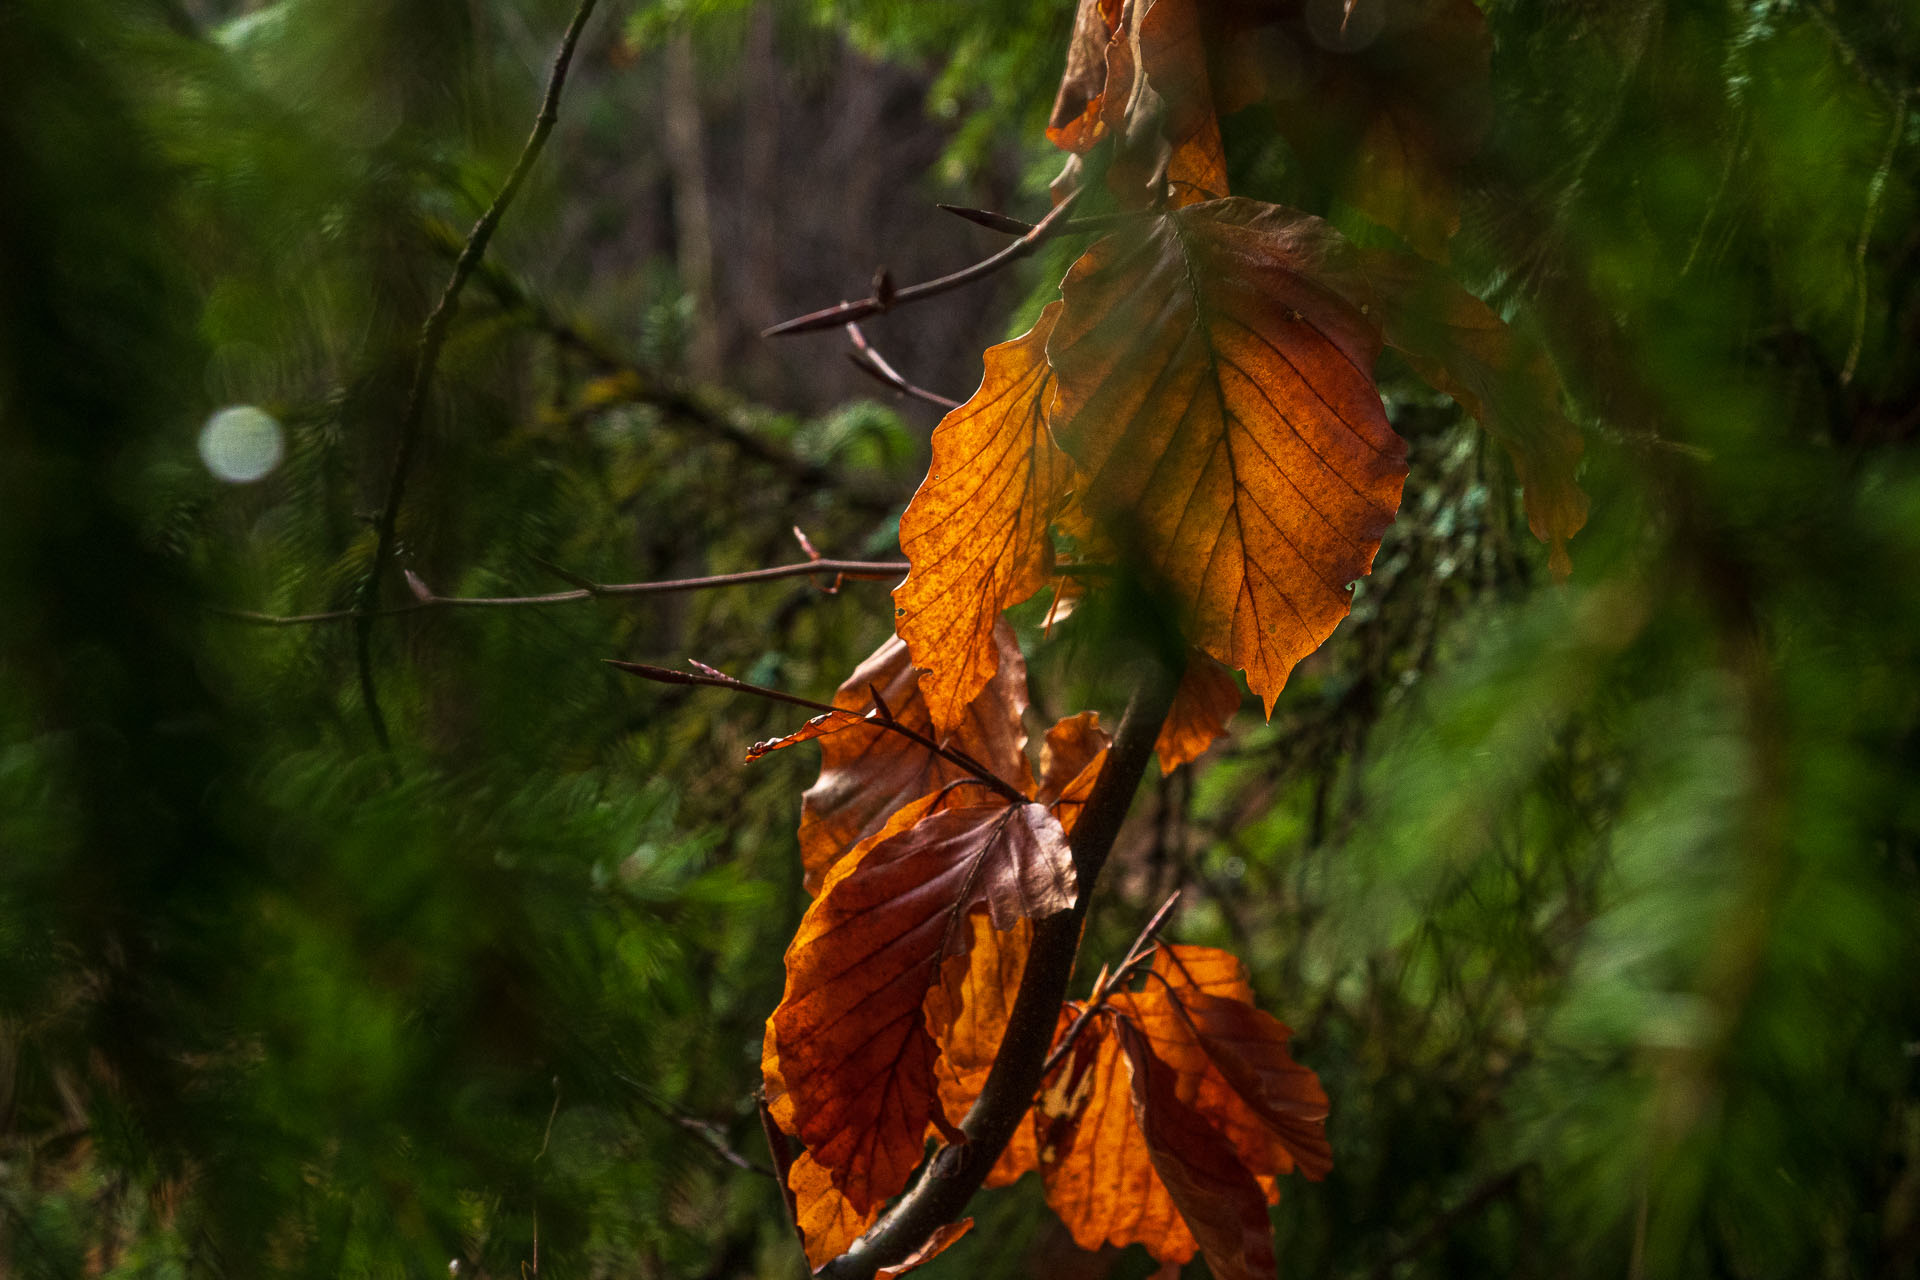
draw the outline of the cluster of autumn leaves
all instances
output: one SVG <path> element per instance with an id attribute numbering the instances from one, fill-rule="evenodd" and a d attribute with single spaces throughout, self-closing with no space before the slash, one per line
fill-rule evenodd
<path id="1" fill-rule="evenodd" d="M 813 1265 L 842 1254 L 907 1185 L 932 1140 L 954 1142 L 1000 1048 L 1034 923 L 1074 907 L 1081 891 L 1068 841 L 1105 758 L 1108 740 L 1092 712 L 1066 718 L 1047 731 L 1036 770 L 1027 755 L 1025 662 L 1002 613 L 1048 586 L 1078 591 L 1056 560 L 1056 540 L 1142 575 L 1168 600 L 1194 652 L 1156 747 L 1168 771 L 1205 750 L 1240 704 L 1234 667 L 1270 711 L 1291 669 L 1337 626 L 1397 510 L 1407 465 L 1372 375 L 1385 345 L 1481 421 L 1516 459 L 1531 524 L 1561 573 L 1586 504 L 1572 477 L 1581 438 L 1561 414 L 1552 365 L 1447 275 L 1439 261 L 1457 220 L 1447 164 L 1459 141 L 1406 103 L 1426 64 L 1376 77 L 1380 43 L 1485 62 L 1485 32 L 1469 0 L 1083 0 L 1050 137 L 1074 156 L 1055 193 L 1100 180 L 1125 216 L 1077 260 L 1029 333 L 986 351 L 982 387 L 935 430 L 931 471 L 900 522 L 911 573 L 895 593 L 897 632 L 842 685 L 831 712 L 754 754 L 815 739 L 824 753 L 820 780 L 804 796 L 800 840 L 812 902 L 788 951 L 786 993 L 767 1025 L 763 1064 L 771 1117 L 803 1146 L 785 1175 Z M 1139 1242 L 1164 1263 L 1202 1252 L 1222 1278 L 1275 1273 L 1267 1213 L 1281 1174 L 1329 1169 L 1325 1093 L 1287 1051 L 1288 1029 L 1255 1007 L 1240 963 L 1213 949 L 1162 944 L 1138 953 L 1063 1011 L 1044 1086 L 987 1180 L 997 1186 L 1037 1169 L 1052 1205 L 1082 1247 Z M 1270 100 L 1284 122 L 1307 91 L 1342 104 L 1362 157 L 1353 203 L 1419 253 L 1357 248 L 1316 217 L 1229 194 L 1219 116 Z M 1376 23 L 1372 39 L 1343 49 L 1352 23 Z M 928 1257 L 964 1227 L 929 1241 Z"/>

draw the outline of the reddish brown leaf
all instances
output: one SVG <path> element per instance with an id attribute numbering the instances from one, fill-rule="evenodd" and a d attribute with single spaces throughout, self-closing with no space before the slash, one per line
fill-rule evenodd
<path id="1" fill-rule="evenodd" d="M 833 867 L 788 951 L 786 994 L 771 1020 L 780 1080 L 796 1133 L 859 1214 L 901 1190 L 921 1156 L 927 1127 L 938 1104 L 934 1071 L 938 1049 L 926 1026 L 923 1006 L 948 957 L 964 955 L 972 937 L 965 918 L 976 909 L 986 913 L 996 929 L 1012 929 L 1019 920 L 1044 918 L 1072 905 L 1075 889 L 1072 860 L 1058 822 L 1038 804 L 969 804 L 929 813 L 908 829 L 881 839 Z"/>
<path id="2" fill-rule="evenodd" d="M 1198 1247 L 1153 1164 L 1132 1105 L 1130 1083 L 1111 1017 L 1099 1016 L 1085 1026 L 1068 1057 L 1049 1084 L 1040 1104 L 1040 1165 L 1048 1202 L 1082 1249 L 1142 1243 L 1157 1261 L 1182 1263 L 1190 1259 Z"/>
<path id="3" fill-rule="evenodd" d="M 893 594 L 897 609 L 896 628 L 921 671 L 919 690 L 935 728 L 944 733 L 963 726 L 971 705 L 998 671 L 1002 646 L 995 643 L 995 628 L 1003 609 L 1026 600 L 1046 583 L 1053 563 L 1049 523 L 1071 485 L 1072 464 L 1055 444 L 1044 415 L 1052 384 L 1044 350 L 1061 306 L 1049 305 L 1027 335 L 987 350 L 981 387 L 967 403 L 949 413 L 933 432 L 931 469 L 900 520 L 900 544 L 913 569 Z"/>
<path id="4" fill-rule="evenodd" d="M 1120 25 L 1123 0 L 1080 0 L 1070 41 L 1066 68 L 1047 128 L 1047 137 L 1056 145 L 1075 154 L 1087 152 L 1106 135 L 1105 98 L 1109 80 L 1108 47 Z M 1125 86 L 1116 86 L 1118 97 L 1126 97 Z"/>
<path id="5" fill-rule="evenodd" d="M 1155 0 L 1138 21 L 1141 62 L 1147 79 L 1164 103 L 1163 132 L 1171 148 L 1165 176 L 1171 190 L 1169 205 L 1176 207 L 1229 195 L 1224 150 L 1210 86 L 1206 45 L 1195 0 Z"/>
<path id="6" fill-rule="evenodd" d="M 1206 1116 L 1235 1149 L 1241 1162 L 1266 1183 L 1273 1199 L 1279 1198 L 1271 1180 L 1296 1169 L 1316 1181 L 1331 1169 L 1331 1152 L 1323 1130 L 1329 1102 L 1314 1073 L 1293 1060 L 1288 1050 L 1289 1028 L 1251 1005 L 1243 968 L 1226 952 L 1190 946 L 1162 948 L 1153 961 L 1154 978 L 1142 991 L 1115 996 L 1111 1003 L 1148 1037 L 1156 1055 L 1177 1074 L 1175 1088 L 1182 1102 Z"/>
<path id="7" fill-rule="evenodd" d="M 925 1007 L 928 1028 L 941 1049 L 936 1071 L 940 1104 L 946 1116 L 963 1120 L 980 1093 L 999 1050 L 1024 969 L 1032 928 L 1023 920 L 1006 933 L 993 928 L 987 918 L 977 914 L 967 918 L 972 942 L 968 955 L 948 958 L 941 983 L 930 992 Z M 1036 1166 L 1037 1150 L 1031 1126 L 1022 1124 L 985 1179 L 989 1188 L 1008 1184 Z"/>
<path id="8" fill-rule="evenodd" d="M 1269 712 L 1292 666 L 1324 641 L 1349 609 L 1348 583 L 1366 573 L 1397 507 L 1405 473 L 1405 444 L 1391 431 L 1371 376 L 1381 339 L 1365 314 L 1312 279 L 1321 264 L 1345 245 L 1317 218 L 1230 198 L 1189 207 L 1099 242 L 1075 264 L 1063 284 L 1064 310 L 1048 346 L 1057 384 L 1052 416 L 1056 436 L 1087 478 L 1084 502 L 1114 536 L 1175 595 L 1190 641 L 1213 656 L 1242 669 Z"/>
<path id="9" fill-rule="evenodd" d="M 927 1262 L 940 1254 L 969 1231 L 973 1224 L 973 1218 L 967 1218 L 938 1227 L 921 1246 L 895 1266 L 878 1270 L 876 1274 L 876 1280 L 890 1280 Z"/>
<path id="10" fill-rule="evenodd" d="M 1213 741 L 1226 734 L 1229 723 L 1241 704 L 1241 689 L 1230 671 L 1198 650 L 1192 651 L 1173 703 L 1156 739 L 1155 748 L 1164 777 L 1202 754 Z"/>
<path id="11" fill-rule="evenodd" d="M 1128 1066 L 1133 1114 L 1157 1174 L 1205 1256 L 1216 1280 L 1254 1280 L 1278 1275 L 1266 1198 L 1254 1176 L 1238 1159 L 1232 1145 L 1199 1113 L 1186 1106 L 1176 1094 L 1173 1069 L 1156 1058 L 1145 1037 L 1124 1018 L 1115 1021 L 1115 1036 Z"/>
<path id="12" fill-rule="evenodd" d="M 968 775 L 964 769 L 875 724 L 832 725 L 822 737 L 822 769 L 819 779 L 803 796 L 799 837 L 808 890 L 817 893 L 828 870 L 860 841 L 878 832 L 899 807 Z M 1000 623 L 993 635 L 999 654 L 998 673 L 968 708 L 965 719 L 943 742 L 966 753 L 1016 789 L 1029 791 L 1031 782 L 1022 717 L 1027 705 L 1025 664 L 1010 628 Z M 892 636 L 842 684 L 834 699 L 835 706 L 861 715 L 874 707 L 874 689 L 898 722 L 932 737 L 934 730 L 904 641 Z M 978 801 L 979 793 L 969 790 L 964 798 Z"/>

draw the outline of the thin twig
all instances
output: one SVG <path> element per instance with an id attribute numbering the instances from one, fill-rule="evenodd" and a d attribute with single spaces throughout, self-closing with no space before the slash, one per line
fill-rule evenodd
<path id="1" fill-rule="evenodd" d="M 805 708 L 826 715 L 858 715 L 849 709 L 743 681 L 702 665 L 702 670 L 690 672 L 615 659 L 605 659 L 607 664 L 625 672 L 657 683 L 726 689 Z M 865 722 L 901 735 L 932 753 L 954 764 L 1013 804 L 1026 804 L 1030 799 L 1016 788 L 990 772 L 963 752 L 948 748 L 875 708 L 862 718 Z"/>
<path id="2" fill-rule="evenodd" d="M 937 205 L 941 210 L 1001 234 L 1021 236 L 1031 233 L 1036 225 L 998 212 L 941 203 Z M 1152 216 L 1135 213 L 1113 213 L 1068 220 L 1054 229 L 1053 236 L 1104 232 Z"/>
<path id="3" fill-rule="evenodd" d="M 838 327 L 916 301 L 941 294 L 977 281 L 1032 253 L 1057 230 L 1077 197 L 1070 195 L 1018 239 L 990 257 L 961 270 L 933 280 L 896 289 L 888 288 L 860 301 L 845 302 L 777 324 L 763 331 L 764 338 Z"/>
<path id="4" fill-rule="evenodd" d="M 361 608 L 370 611 L 377 603 L 381 580 L 393 557 L 396 531 L 407 479 L 424 420 L 429 386 L 462 292 L 505 213 L 518 192 L 556 122 L 558 105 L 575 48 L 598 0 L 581 0 L 561 39 L 534 125 L 515 163 L 493 201 L 472 228 L 442 294 L 422 327 L 383 508 L 376 523 L 376 543 L 372 564 L 362 591 Z M 384 750 L 389 746 L 389 735 L 378 702 L 371 661 L 371 617 L 361 617 L 356 623 L 356 648 L 363 698 L 376 738 Z"/>
<path id="5" fill-rule="evenodd" d="M 804 562 L 702 577 L 627 583 L 596 583 L 553 568 L 556 575 L 580 584 L 575 590 L 543 594 L 501 597 L 465 597 L 417 594 L 413 603 L 371 610 L 349 609 L 294 615 L 280 615 L 240 609 L 213 609 L 215 615 L 262 626 L 283 627 L 405 615 L 444 609 L 548 606 L 594 599 L 673 593 L 724 587 L 821 574 L 860 580 L 897 579 L 911 568 L 906 561 L 850 561 L 819 558 Z M 419 583 L 419 578 L 409 575 L 409 583 Z"/>
<path id="6" fill-rule="evenodd" d="M 615 1072 L 615 1077 L 628 1086 L 642 1103 L 657 1114 L 699 1138 L 718 1156 L 734 1167 L 778 1180 L 780 1176 L 773 1169 L 737 1152 L 722 1138 L 720 1127 L 712 1122 L 684 1114 L 659 1101 L 645 1085 L 623 1073 Z"/>
<path id="7" fill-rule="evenodd" d="M 868 340 L 857 322 L 849 321 L 844 327 L 855 350 L 848 353 L 850 361 L 859 369 L 901 393 L 949 411 L 958 407 L 961 402 L 913 384 L 900 374 Z"/>

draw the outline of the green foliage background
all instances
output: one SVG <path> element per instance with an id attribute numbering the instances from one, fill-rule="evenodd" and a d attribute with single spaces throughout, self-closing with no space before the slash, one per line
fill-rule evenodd
<path id="1" fill-rule="evenodd" d="M 407 615 L 380 622 L 373 655 L 395 750 L 374 746 L 345 625 L 261 626 L 221 612 L 346 609 L 364 576 L 417 332 L 461 236 L 519 150 L 567 5 L 15 0 L 0 8 L 0 1214 L 0 1272 L 25 1276 L 785 1276 L 802 1267 L 763 1162 L 754 1107 L 760 1024 L 780 994 L 780 954 L 803 905 L 792 831 L 811 759 L 739 760 L 790 718 L 712 694 L 623 683 L 599 659 L 700 660 L 820 697 L 888 630 L 883 586 L 782 583 L 644 600 Z M 1920 465 L 1920 22 L 1905 3 L 1490 0 L 1497 122 L 1473 173 L 1453 270 L 1554 348 L 1586 428 L 1593 513 L 1567 587 L 1547 582 L 1503 456 L 1459 413 L 1390 369 L 1383 386 L 1414 456 L 1406 506 L 1345 626 L 1294 679 L 1269 725 L 1250 711 L 1210 757 L 1144 791 L 1087 944 L 1090 961 L 1113 956 L 1167 891 L 1185 891 L 1173 936 L 1235 947 L 1333 1096 L 1334 1175 L 1289 1187 L 1275 1218 L 1289 1276 L 1891 1276 L 1920 1266 Z M 723 572 L 794 559 L 793 524 L 830 554 L 887 556 L 933 417 L 801 366 L 838 362 L 834 340 L 700 369 L 686 189 L 659 160 L 668 51 L 690 49 L 712 158 L 752 131 L 758 37 L 802 123 L 849 74 L 888 88 L 855 141 L 918 140 L 925 170 L 881 175 L 918 209 L 940 199 L 1032 212 L 1057 161 L 1039 139 L 1072 13 L 1064 3 L 710 2 L 613 7 L 595 18 L 552 143 L 469 293 L 446 352 L 401 533 L 401 562 L 444 595 L 558 590 L 548 564 L 608 582 Z M 984 1226 L 935 1266 L 950 1274 L 1147 1275 L 1140 1251 L 1076 1258 L 1029 1181 L 978 1203 Z M 828 303 L 809 261 L 954 266 L 988 242 L 962 226 L 888 224 L 904 259 L 851 215 L 779 242 L 781 307 Z M 890 342 L 924 325 L 944 346 L 908 371 L 963 386 L 1021 301 L 1058 280 L 1062 249 L 957 313 L 889 317 Z M 1358 237 L 1387 235 L 1308 178 L 1258 111 L 1227 122 L 1239 190 L 1321 211 Z M 201 423 L 230 404 L 258 404 L 285 426 L 285 462 L 255 486 L 218 483 L 195 454 Z M 1047 640 L 1025 626 L 1042 709 L 1117 705 L 1071 622 Z M 787 212 L 849 177 L 813 168 L 790 146 Z M 707 175 L 719 212 L 779 197 Z"/>

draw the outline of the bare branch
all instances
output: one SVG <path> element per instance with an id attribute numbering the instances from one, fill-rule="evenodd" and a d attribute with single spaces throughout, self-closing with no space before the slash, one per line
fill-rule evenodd
<path id="1" fill-rule="evenodd" d="M 549 606 L 599 598 L 614 598 L 701 590 L 832 573 L 837 579 L 882 580 L 898 578 L 911 568 L 906 561 L 854 561 L 817 558 L 806 562 L 693 578 L 606 584 L 590 581 L 554 566 L 542 564 L 561 579 L 580 584 L 572 591 L 505 597 L 452 597 L 433 594 L 417 576 L 408 573 L 409 584 L 416 586 L 414 603 L 370 610 L 357 608 L 296 615 L 280 615 L 240 609 L 212 609 L 215 615 L 262 626 L 285 627 L 397 616 L 444 609 Z"/>
<path id="2" fill-rule="evenodd" d="M 949 411 L 960 406 L 960 402 L 913 384 L 897 371 L 867 339 L 857 323 L 850 320 L 845 327 L 855 350 L 848 353 L 850 361 L 859 369 L 901 393 Z"/>
<path id="3" fill-rule="evenodd" d="M 773 326 L 763 331 L 764 338 L 838 327 L 905 304 L 941 294 L 977 281 L 1030 254 L 1057 230 L 1075 201 L 1075 195 L 1070 195 L 1018 239 L 990 257 L 961 270 L 928 282 L 880 291 L 864 300 L 841 303 Z"/>
<path id="4" fill-rule="evenodd" d="M 710 1121 L 687 1115 L 669 1106 L 655 1097 L 652 1091 L 638 1081 L 616 1071 L 615 1076 L 630 1088 L 639 1100 L 658 1115 L 699 1138 L 707 1147 L 728 1164 L 742 1170 L 778 1180 L 781 1176 L 773 1169 L 741 1154 L 728 1144 L 720 1126 Z"/>
<path id="5" fill-rule="evenodd" d="M 361 609 L 370 610 L 377 604 L 381 580 L 393 557 L 396 530 L 407 478 L 423 424 L 429 386 L 462 292 L 498 226 L 536 160 L 557 119 L 558 104 L 577 44 L 598 0 L 581 0 L 561 39 L 533 127 L 503 185 L 470 232 L 439 299 L 422 328 L 384 505 L 376 523 L 377 538 L 373 560 L 362 592 Z M 371 619 L 363 616 L 356 623 L 356 649 L 363 697 L 376 737 L 383 749 L 389 747 L 389 736 L 378 702 L 371 661 Z"/>

